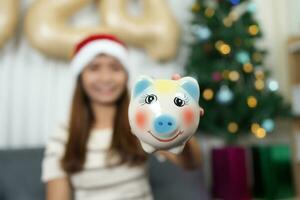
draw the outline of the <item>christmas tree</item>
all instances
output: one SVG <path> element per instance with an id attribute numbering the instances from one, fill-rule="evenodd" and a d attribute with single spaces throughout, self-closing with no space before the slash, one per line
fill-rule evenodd
<path id="1" fill-rule="evenodd" d="M 289 107 L 284 104 L 282 96 L 278 92 L 278 81 L 269 78 L 270 74 L 263 62 L 266 53 L 265 50 L 257 48 L 258 39 L 262 37 L 261 29 L 257 21 L 254 17 L 256 10 L 256 6 L 254 2 L 247 0 L 197 0 L 192 7 L 193 17 L 191 25 L 191 30 L 193 34 L 193 40 L 190 45 L 191 53 L 187 63 L 186 74 L 195 77 L 199 82 L 201 93 L 201 98 L 199 103 L 205 110 L 205 115 L 201 120 L 201 124 L 199 128 L 208 133 L 215 134 L 224 134 L 230 138 L 234 138 L 241 133 L 253 133 L 256 137 L 261 138 L 265 137 L 268 132 L 272 132 L 275 126 L 274 119 L 278 116 L 289 116 Z"/>

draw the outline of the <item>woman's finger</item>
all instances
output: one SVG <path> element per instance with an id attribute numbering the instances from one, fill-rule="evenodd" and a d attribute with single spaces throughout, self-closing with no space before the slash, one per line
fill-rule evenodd
<path id="1" fill-rule="evenodd" d="M 173 74 L 171 78 L 173 80 L 177 80 L 181 78 L 180 74 L 176 73 L 177 74 Z"/>
<path id="2" fill-rule="evenodd" d="M 204 110 L 201 106 L 200 108 L 200 116 L 202 117 L 204 114 Z"/>

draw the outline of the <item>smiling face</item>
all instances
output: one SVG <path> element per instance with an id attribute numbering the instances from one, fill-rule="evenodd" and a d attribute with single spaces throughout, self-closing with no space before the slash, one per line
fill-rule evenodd
<path id="1" fill-rule="evenodd" d="M 108 104 L 115 103 L 122 93 L 126 87 L 127 79 L 127 74 L 124 68 L 117 59 L 111 56 L 102 54 L 95 57 L 85 68 L 82 73 L 82 81 L 84 89 L 91 101 L 102 104 Z"/>
<path id="2" fill-rule="evenodd" d="M 183 78 L 177 81 L 173 80 L 155 80 L 145 77 L 139 80 L 136 84 L 132 94 L 132 97 L 129 108 L 129 118 L 131 127 L 133 132 L 142 142 L 146 143 L 156 149 L 167 149 L 173 146 L 183 144 L 186 140 L 190 138 L 197 128 L 200 115 L 198 103 L 199 95 L 199 87 L 197 83 L 194 79 L 189 77 Z"/>

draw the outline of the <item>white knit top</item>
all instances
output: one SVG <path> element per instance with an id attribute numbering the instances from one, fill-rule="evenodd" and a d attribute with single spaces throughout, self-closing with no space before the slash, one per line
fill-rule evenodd
<path id="1" fill-rule="evenodd" d="M 138 200 L 151 200 L 153 199 L 150 186 L 148 179 L 148 166 L 147 162 L 142 165 L 134 167 L 127 166 L 126 164 L 110 167 L 108 167 L 105 158 L 106 153 L 111 143 L 112 135 L 113 131 L 110 129 L 102 129 L 98 130 L 92 130 L 87 147 L 87 154 L 86 161 L 84 165 L 84 169 L 80 172 L 73 175 L 69 178 L 74 189 L 76 200 Z M 65 145 L 68 138 L 67 130 L 61 129 L 51 136 L 46 146 L 46 150 L 42 164 L 42 181 L 45 182 L 58 178 L 67 176 L 61 167 L 60 162 L 65 150 Z"/>

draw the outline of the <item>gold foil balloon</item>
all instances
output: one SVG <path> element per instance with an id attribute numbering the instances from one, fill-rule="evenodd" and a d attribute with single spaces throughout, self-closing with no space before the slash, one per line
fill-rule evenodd
<path id="1" fill-rule="evenodd" d="M 107 33 L 114 34 L 122 39 L 128 44 L 143 48 L 152 57 L 157 60 L 166 60 L 172 58 L 176 55 L 180 34 L 179 28 L 165 0 L 143 0 L 143 14 L 140 16 L 131 16 L 128 12 L 127 6 L 130 0 L 101 0 L 98 4 L 98 9 L 100 13 L 102 22 L 99 26 L 93 27 L 71 27 L 68 23 L 69 19 L 79 10 L 88 4 L 94 2 L 87 0 L 61 0 L 57 1 L 49 0 L 40 0 L 34 2 L 28 12 L 26 19 L 25 30 L 29 40 L 32 45 L 47 55 L 62 58 L 70 58 L 74 45 L 79 41 L 90 34 L 101 33 Z"/>
<path id="2" fill-rule="evenodd" d="M 18 14 L 18 9 L 19 5 L 18 0 L 0 0 L 0 47 L 2 47 L 5 43 L 13 34 L 15 30 L 17 22 Z"/>

